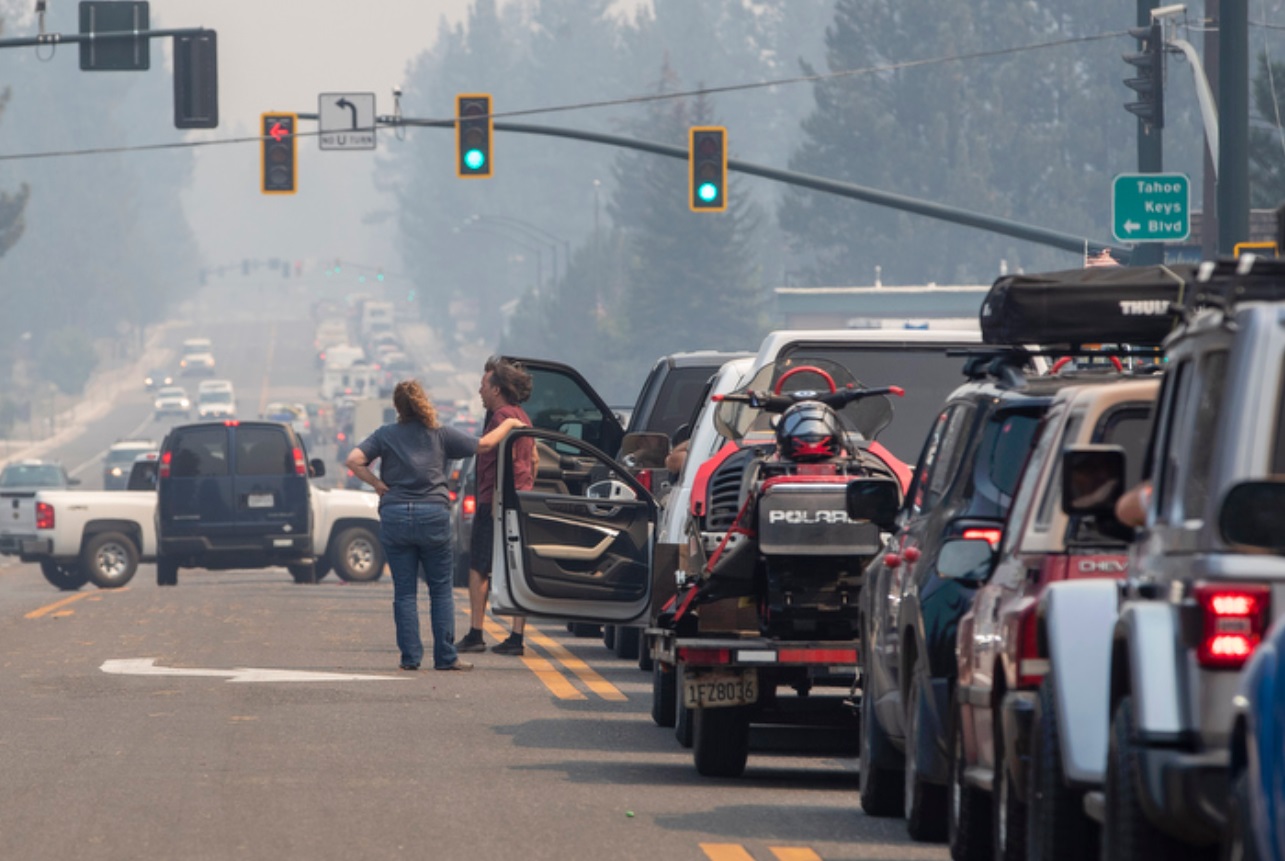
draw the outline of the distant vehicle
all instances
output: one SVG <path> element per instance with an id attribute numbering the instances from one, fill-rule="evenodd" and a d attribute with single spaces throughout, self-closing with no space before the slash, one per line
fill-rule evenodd
<path id="1" fill-rule="evenodd" d="M 199 392 L 197 402 L 197 409 L 198 417 L 202 419 L 233 418 L 236 414 L 236 404 L 234 392 L 229 389 L 217 389 Z"/>
<path id="2" fill-rule="evenodd" d="M 212 379 L 201 381 L 198 386 L 198 395 L 208 391 L 233 391 L 234 389 L 232 382 L 225 379 Z"/>
<path id="3" fill-rule="evenodd" d="M 193 337 L 185 340 L 182 345 L 182 356 L 201 353 L 213 353 L 213 345 L 209 338 L 202 337 Z"/>
<path id="4" fill-rule="evenodd" d="M 126 487 L 126 491 L 155 490 L 157 483 L 159 456 L 159 451 L 150 451 L 138 456 L 131 467 Z"/>
<path id="5" fill-rule="evenodd" d="M 312 424 L 306 405 L 299 403 L 274 402 L 267 404 L 261 417 L 266 420 L 282 422 L 290 424 L 306 444 L 311 444 Z"/>
<path id="6" fill-rule="evenodd" d="M 173 375 L 170 373 L 161 369 L 152 369 L 145 374 L 144 383 L 147 391 L 155 391 L 159 388 L 172 385 L 174 381 Z"/>
<path id="7" fill-rule="evenodd" d="M 467 586 L 469 581 L 471 533 L 477 505 L 476 488 L 475 456 L 452 461 L 448 468 L 448 485 L 450 492 L 451 520 L 453 551 L 454 586 Z"/>
<path id="8" fill-rule="evenodd" d="M 0 472 L 0 491 L 12 491 L 33 489 L 62 488 L 80 484 L 80 480 L 70 478 L 61 464 L 56 462 L 33 459 L 26 459 L 7 464 Z"/>
<path id="9" fill-rule="evenodd" d="M 213 354 L 208 352 L 186 354 L 180 361 L 180 372 L 183 376 L 212 375 L 216 372 L 216 363 Z"/>
<path id="10" fill-rule="evenodd" d="M 154 415 L 158 419 L 168 415 L 176 415 L 184 417 L 190 417 L 192 404 L 185 389 L 181 387 L 166 387 L 159 391 L 154 402 Z"/>
<path id="11" fill-rule="evenodd" d="M 392 302 L 372 300 L 367 300 L 362 305 L 360 323 L 360 333 L 363 338 L 368 338 L 375 333 L 392 330 L 394 317 L 394 306 Z"/>
<path id="12" fill-rule="evenodd" d="M 324 371 L 320 391 L 321 397 L 328 400 L 344 397 L 359 399 L 375 395 L 379 389 L 379 371 L 364 360 L 359 360 L 343 365 L 336 365 L 328 363 Z"/>
<path id="13" fill-rule="evenodd" d="M 120 490 L 127 489 L 131 470 L 134 463 L 140 455 L 157 450 L 159 446 L 155 440 L 145 439 L 120 440 L 110 447 L 105 456 L 103 466 L 103 487 L 107 490 Z"/>

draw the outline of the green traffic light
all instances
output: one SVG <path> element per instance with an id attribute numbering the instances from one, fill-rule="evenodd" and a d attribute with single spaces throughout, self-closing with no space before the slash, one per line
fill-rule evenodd
<path id="1" fill-rule="evenodd" d="M 486 158 L 482 150 L 475 148 L 467 150 L 464 156 L 464 162 L 467 168 L 474 171 L 482 169 L 485 164 Z"/>
<path id="2" fill-rule="evenodd" d="M 711 203 L 717 200 L 719 193 L 718 187 L 715 183 L 709 182 L 704 182 L 699 185 L 697 189 L 697 194 L 701 201 L 707 203 Z"/>

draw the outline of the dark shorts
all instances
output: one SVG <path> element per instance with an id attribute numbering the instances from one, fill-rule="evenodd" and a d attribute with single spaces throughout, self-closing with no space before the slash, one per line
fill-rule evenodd
<path id="1" fill-rule="evenodd" d="M 472 526 L 470 545 L 470 568 L 489 578 L 493 567 L 493 548 L 494 524 L 491 504 L 478 502 Z"/>

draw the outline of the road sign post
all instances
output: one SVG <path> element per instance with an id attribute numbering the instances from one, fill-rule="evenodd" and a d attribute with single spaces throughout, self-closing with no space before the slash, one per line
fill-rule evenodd
<path id="1" fill-rule="evenodd" d="M 1124 242 L 1181 242 L 1190 235 L 1190 180 L 1185 174 L 1140 173 L 1116 175 L 1112 187 L 1112 222 L 1114 239 Z"/>

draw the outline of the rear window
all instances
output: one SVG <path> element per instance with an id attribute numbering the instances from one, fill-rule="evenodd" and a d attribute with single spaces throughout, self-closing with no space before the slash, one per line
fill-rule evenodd
<path id="1" fill-rule="evenodd" d="M 1101 419 L 1091 441 L 1096 444 L 1118 445 L 1124 450 L 1126 459 L 1126 489 L 1135 486 L 1142 478 L 1143 463 L 1151 428 L 1151 412 L 1149 406 L 1127 406 L 1111 411 Z M 1071 517 L 1068 525 L 1067 544 L 1125 544 L 1114 524 L 1112 518 L 1107 518 L 1101 524 L 1095 516 Z M 1050 488 L 1050 497 L 1060 493 L 1060 481 L 1058 489 Z"/>
<path id="2" fill-rule="evenodd" d="M 631 420 L 630 431 L 661 432 L 672 437 L 681 425 L 689 421 L 706 387 L 707 382 L 717 369 L 706 366 L 674 367 L 664 378 L 649 415 L 643 415 L 642 411 L 636 410 Z M 641 405 L 642 409 L 646 410 L 646 405 Z"/>
<path id="3" fill-rule="evenodd" d="M 225 390 L 220 390 L 216 391 L 208 391 L 201 393 L 200 398 L 201 402 L 207 404 L 228 404 L 232 403 L 232 393 Z"/>
<path id="4" fill-rule="evenodd" d="M 61 487 L 65 484 L 62 471 L 59 467 L 48 465 L 10 465 L 0 472 L 0 487 L 47 487 L 54 488 Z"/>
<path id="5" fill-rule="evenodd" d="M 286 434 L 274 428 L 239 427 L 236 437 L 237 461 L 235 474 L 243 476 L 292 475 L 296 472 L 293 451 Z"/>
<path id="6" fill-rule="evenodd" d="M 127 463 L 132 464 L 140 454 L 144 453 L 148 449 L 142 448 L 131 448 L 127 449 L 113 449 L 108 451 L 105 459 L 108 464 L 122 464 Z"/>
<path id="7" fill-rule="evenodd" d="M 1000 516 L 1007 511 L 1030 452 L 1041 415 L 1037 413 L 1011 412 L 999 414 L 986 424 L 975 464 L 974 479 L 981 496 L 994 501 L 998 508 L 994 513 Z"/>
<path id="8" fill-rule="evenodd" d="M 222 426 L 205 428 L 194 428 L 175 432 L 175 438 L 171 447 L 170 475 L 175 478 L 184 478 L 227 475 L 229 471 L 227 451 L 227 430 Z"/>

